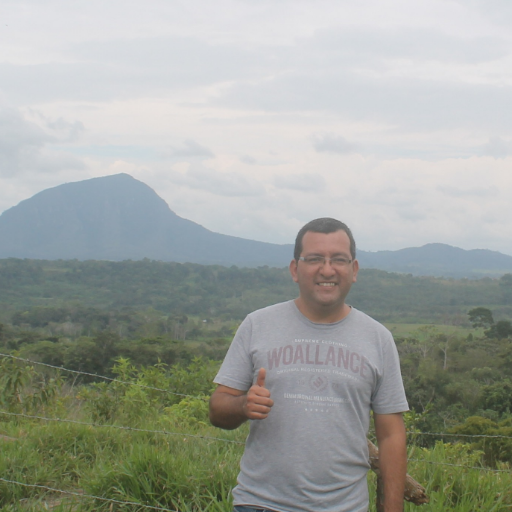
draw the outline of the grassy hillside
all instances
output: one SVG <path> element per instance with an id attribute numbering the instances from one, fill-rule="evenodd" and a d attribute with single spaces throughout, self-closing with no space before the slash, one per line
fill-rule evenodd
<path id="1" fill-rule="evenodd" d="M 66 386 L 59 373 L 39 372 L 31 367 L 9 359 L 0 360 L 2 375 L 0 422 L 0 506 L 2 511 L 14 512 L 48 510 L 72 512 L 158 510 L 188 512 L 232 512 L 229 490 L 234 486 L 248 426 L 233 431 L 222 431 L 207 425 L 207 399 L 212 387 L 211 380 L 218 364 L 196 361 L 187 366 L 179 365 L 168 371 L 161 367 L 148 367 L 137 370 L 124 360 L 114 368 L 119 381 L 83 386 Z M 409 472 L 426 490 L 431 502 L 421 509 L 431 512 L 507 511 L 512 507 L 512 478 L 509 461 L 489 463 L 483 450 L 477 449 L 469 443 L 483 439 L 476 436 L 465 437 L 463 442 L 452 437 L 450 442 L 437 442 L 429 448 L 421 447 L 416 415 L 411 414 L 406 417 L 409 439 Z M 375 477 L 370 473 L 371 511 L 375 510 Z M 5 386 L 6 378 L 18 375 L 15 385 Z M 407 503 L 404 510 L 411 512 L 417 508 Z M 501 440 L 503 446 L 511 446 L 510 438 Z"/>

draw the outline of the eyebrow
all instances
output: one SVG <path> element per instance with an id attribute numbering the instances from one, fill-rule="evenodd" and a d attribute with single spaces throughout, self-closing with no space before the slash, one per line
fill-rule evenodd
<path id="1" fill-rule="evenodd" d="M 332 254 L 331 257 L 338 257 L 342 256 L 343 257 L 347 257 L 348 259 L 352 259 L 352 256 L 348 253 L 342 252 L 339 252 Z M 307 253 L 306 256 L 315 256 L 328 257 L 323 254 L 314 252 L 310 253 Z"/>

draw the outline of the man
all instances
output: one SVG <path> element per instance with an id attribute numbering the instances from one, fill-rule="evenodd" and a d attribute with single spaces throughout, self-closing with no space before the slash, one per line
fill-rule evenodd
<path id="1" fill-rule="evenodd" d="M 234 429 L 247 420 L 252 420 L 237 485 L 233 491 L 235 512 L 266 510 L 284 512 L 364 512 L 369 508 L 366 475 L 369 468 L 366 436 L 368 431 L 370 410 L 373 410 L 384 488 L 386 512 L 402 512 L 406 463 L 405 430 L 401 413 L 408 409 L 401 378 L 396 347 L 389 331 L 368 316 L 345 303 L 345 299 L 357 277 L 359 267 L 355 255 L 355 243 L 348 226 L 334 219 L 323 218 L 310 221 L 298 233 L 290 269 L 292 278 L 299 285 L 299 298 L 263 309 L 248 315 L 237 332 L 215 381 L 219 385 L 210 400 L 210 418 L 213 425 L 226 429 Z"/>

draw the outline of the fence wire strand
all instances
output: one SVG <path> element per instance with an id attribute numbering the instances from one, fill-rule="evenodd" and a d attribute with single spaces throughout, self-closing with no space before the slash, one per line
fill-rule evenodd
<path id="1" fill-rule="evenodd" d="M 240 445 L 244 445 L 245 443 L 238 441 L 210 436 L 205 436 L 186 433 L 174 432 L 163 430 L 151 430 L 125 426 L 111 425 L 83 422 L 75 420 L 56 418 L 51 418 L 33 415 L 29 415 L 22 413 L 14 413 L 0 410 L 0 414 L 8 416 L 21 417 L 29 419 L 34 419 L 51 422 L 59 422 L 68 423 L 99 428 L 108 428 L 146 433 L 157 434 L 180 436 L 202 439 L 207 440 L 220 441 Z"/>
<path id="2" fill-rule="evenodd" d="M 164 389 L 133 382 L 125 381 L 118 379 L 91 373 L 74 370 L 45 363 L 31 360 L 8 354 L 0 353 L 0 357 L 4 357 L 31 364 L 39 365 L 61 371 L 64 371 L 75 374 L 88 376 L 97 378 L 126 385 L 129 385 L 151 390 L 167 393 L 172 395 L 203 400 L 207 399 L 203 396 L 198 396 L 174 392 Z M 472 434 L 445 433 L 425 432 L 420 432 L 409 430 L 405 433 L 410 436 L 418 435 L 427 436 L 450 437 L 484 438 L 505 439 L 512 439 L 512 436 L 498 435 Z"/>
<path id="3" fill-rule="evenodd" d="M 197 396 L 174 392 L 164 389 L 133 382 L 123 381 L 119 379 L 104 376 L 96 374 L 69 369 L 62 367 L 60 367 L 46 363 L 30 360 L 13 355 L 0 353 L 0 357 L 4 357 L 36 365 L 40 365 L 46 367 L 79 375 L 89 376 L 126 385 L 130 385 L 161 392 L 167 393 L 176 396 L 205 400 L 205 396 Z"/>
<path id="4" fill-rule="evenodd" d="M 65 419 L 44 417 L 33 415 L 29 415 L 22 413 L 14 413 L 0 410 L 0 414 L 17 417 L 21 417 L 29 419 L 35 419 L 44 421 L 70 423 L 85 426 L 89 426 L 99 428 L 108 428 L 131 431 L 146 433 L 179 436 L 195 438 L 206 440 L 225 442 L 238 445 L 245 445 L 244 442 L 210 436 L 205 436 L 186 433 L 166 431 L 167 430 L 151 430 L 125 426 L 98 424 Z M 502 470 L 487 468 L 480 466 L 469 466 L 416 459 L 409 459 L 409 461 L 423 463 L 456 467 L 467 469 L 471 469 L 494 472 L 510 473 L 510 469 Z M 370 457 L 370 460 L 378 460 L 378 457 Z"/>
<path id="5" fill-rule="evenodd" d="M 430 436 L 449 437 L 462 437 L 479 438 L 508 439 L 512 439 L 512 436 L 496 435 L 472 434 L 447 433 L 418 432 L 412 431 L 407 431 L 406 433 L 411 436 L 418 435 Z"/>
<path id="6" fill-rule="evenodd" d="M 0 481 L 6 483 L 22 486 L 24 487 L 42 489 L 51 492 L 70 495 L 81 498 L 88 498 L 108 502 L 113 504 L 132 505 L 138 506 L 144 508 L 165 512 L 180 512 L 176 509 L 170 509 L 163 507 L 149 505 L 137 502 L 123 501 L 107 498 L 71 491 L 58 489 L 36 484 L 29 484 L 6 479 L 0 477 Z"/>
<path id="7" fill-rule="evenodd" d="M 465 469 L 484 471 L 495 473 L 511 473 L 511 469 L 498 469 L 488 468 L 481 466 L 469 466 L 458 464 L 449 463 L 417 459 L 412 458 L 408 458 L 406 462 L 413 462 L 429 464 L 434 465 L 455 467 Z M 379 457 L 371 456 L 370 455 L 369 460 L 372 461 L 379 461 Z"/>
<path id="8" fill-rule="evenodd" d="M 50 492 L 63 494 L 73 496 L 84 500 L 84 498 L 98 500 L 109 503 L 124 505 L 132 505 L 150 510 L 154 510 L 164 512 L 180 512 L 176 509 L 171 509 L 164 507 L 150 505 L 138 502 L 126 501 L 118 500 L 74 491 L 64 490 L 36 484 L 29 484 L 7 479 L 0 477 L 0 481 L 9 484 L 17 485 L 29 488 L 41 489 Z M 464 469 L 476 470 L 497 473 L 511 473 L 507 470 L 499 470 L 475 466 L 467 466 L 415 459 L 409 459 L 408 462 L 428 463 L 426 464 L 454 467 Z M 378 459 L 374 457 L 370 457 L 370 459 Z"/>

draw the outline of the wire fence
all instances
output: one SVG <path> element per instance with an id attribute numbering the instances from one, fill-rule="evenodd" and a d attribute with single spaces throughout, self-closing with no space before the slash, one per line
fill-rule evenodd
<path id="1" fill-rule="evenodd" d="M 203 400 L 208 399 L 204 396 L 200 395 L 193 395 L 175 392 L 167 389 L 159 388 L 131 381 L 124 381 L 119 379 L 77 370 L 68 369 L 64 367 L 27 359 L 9 354 L 0 353 L 0 357 L 8 358 L 33 365 L 38 365 L 60 371 L 97 378 L 115 383 L 137 387 L 182 397 Z M 408 430 L 406 435 L 413 436 L 429 436 L 442 437 L 465 438 L 478 438 L 501 439 L 512 439 L 512 436 L 500 435 L 470 434 L 439 432 L 427 432 L 412 430 Z M 53 418 L 45 418 L 20 414 L 16 415 L 41 419 L 49 421 L 57 421 Z M 100 425 L 92 423 L 89 425 L 100 426 L 106 426 L 115 427 L 112 425 Z M 3 414 L 14 414 L 0 411 Z M 132 427 L 120 427 L 116 427 L 129 429 Z M 70 420 L 59 420 L 62 421 L 72 421 Z"/>
<path id="2" fill-rule="evenodd" d="M 67 419 L 55 418 L 51 418 L 34 415 L 30 415 L 22 413 L 14 413 L 0 410 L 0 414 L 7 416 L 38 420 L 50 422 L 54 422 L 69 423 L 84 426 L 88 426 L 98 428 L 105 428 L 123 430 L 132 431 L 155 434 L 170 435 L 195 438 L 207 440 L 218 441 L 242 445 L 246 444 L 241 442 L 224 438 L 219 438 L 211 436 L 207 436 L 178 432 L 174 432 L 163 430 L 153 430 L 137 428 L 135 427 L 104 424 L 93 423 Z"/>
<path id="3" fill-rule="evenodd" d="M 35 365 L 38 365 L 78 375 L 82 375 L 96 378 L 125 385 L 130 385 L 142 388 L 169 394 L 176 396 L 187 397 L 205 400 L 204 396 L 196 396 L 179 393 L 164 389 L 129 381 L 125 381 L 118 379 L 91 373 L 74 370 L 56 366 L 41 362 L 33 361 L 8 354 L 0 353 L 0 357 L 10 358 L 19 361 Z"/>
<path id="4" fill-rule="evenodd" d="M 120 425 L 93 423 L 61 418 L 54 418 L 0 410 L 0 415 L 47 422 L 57 422 L 73 424 L 97 428 L 122 430 L 170 436 L 180 436 L 184 438 L 193 438 L 208 441 L 223 442 L 238 445 L 244 445 L 245 443 L 230 439 L 219 437 L 163 430 L 152 430 Z M 138 502 L 118 500 L 74 491 L 59 489 L 37 484 L 30 484 L 7 479 L 0 477 L 0 482 L 29 488 L 40 489 L 50 493 L 56 493 L 82 499 L 92 499 L 114 504 L 135 506 L 146 509 L 167 512 L 177 512 L 177 510 L 164 507 L 151 505 Z M 38 365 L 52 369 L 114 382 L 169 394 L 175 396 L 204 400 L 205 396 L 196 396 L 172 391 L 143 384 L 70 369 L 36 361 L 30 360 L 9 354 L 0 353 L 0 357 L 8 358 L 32 365 Z M 512 436 L 500 435 L 466 434 L 439 432 L 426 432 L 407 430 L 407 436 L 433 436 L 442 438 L 493 439 L 512 439 Z M 511 473 L 511 469 L 498 469 L 481 466 L 471 466 L 446 462 L 432 461 L 421 459 L 409 458 L 410 462 L 457 468 L 461 470 L 472 470 L 496 473 Z"/>
<path id="5" fill-rule="evenodd" d="M 430 436 L 444 437 L 467 438 L 479 438 L 502 439 L 512 439 L 512 436 L 498 435 L 471 434 L 447 433 L 420 432 L 412 430 L 408 430 L 406 435 L 413 436 L 417 435 Z"/>
<path id="6" fill-rule="evenodd" d="M 33 365 L 38 365 L 60 371 L 68 372 L 74 374 L 97 378 L 114 383 L 122 384 L 160 392 L 180 397 L 206 400 L 205 396 L 188 394 L 175 392 L 167 389 L 159 388 L 131 381 L 124 381 L 119 379 L 81 371 L 69 369 L 61 366 L 57 366 L 16 356 L 9 354 L 0 353 L 0 357 L 8 358 Z M 512 436 L 500 435 L 472 434 L 453 433 L 441 432 L 427 432 L 412 430 L 407 430 L 407 436 L 428 436 L 441 437 L 464 438 L 478 438 L 501 439 L 512 439 Z M 20 416 L 24 416 L 28 418 L 40 419 L 48 421 L 57 421 L 53 418 L 47 418 L 18 414 Z M 133 429 L 130 427 L 115 427 L 112 425 L 100 425 L 92 423 L 90 425 L 102 427 L 109 426 L 115 428 Z M 14 414 L 1 411 L 2 414 Z M 74 422 L 70 420 L 59 420 L 62 421 Z M 219 437 L 213 439 L 221 440 Z"/>
<path id="7" fill-rule="evenodd" d="M 87 498 L 101 501 L 113 504 L 130 505 L 144 508 L 146 509 L 167 512 L 178 512 L 178 509 L 171 509 L 163 507 L 149 505 L 138 502 L 116 500 L 116 499 L 102 497 L 79 492 L 54 488 L 36 484 L 29 484 L 6 479 L 0 477 L 0 482 L 17 485 L 24 487 L 44 490 L 48 492 L 57 493 L 70 496 L 77 497 L 81 499 Z"/>

